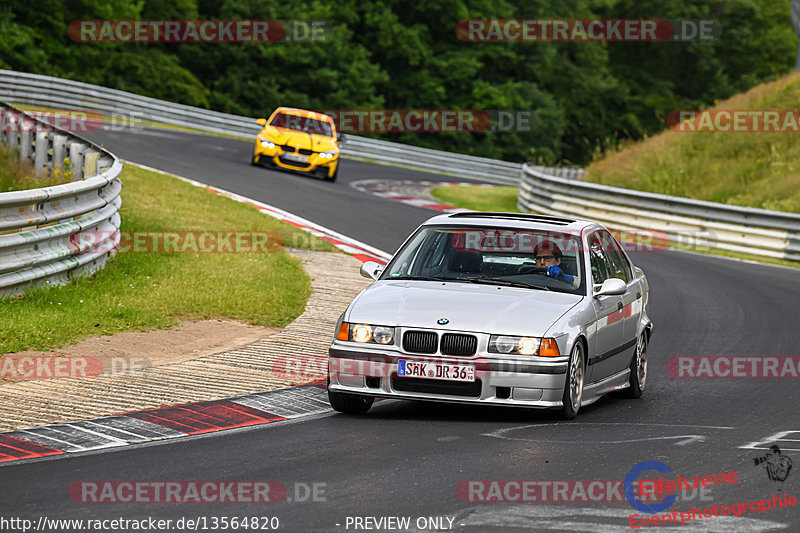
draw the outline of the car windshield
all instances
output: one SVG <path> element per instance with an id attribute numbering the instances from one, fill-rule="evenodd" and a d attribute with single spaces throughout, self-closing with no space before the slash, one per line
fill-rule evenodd
<path id="1" fill-rule="evenodd" d="M 332 137 L 333 134 L 331 125 L 325 121 L 309 117 L 285 113 L 279 113 L 274 117 L 270 123 L 271 126 L 300 131 Z"/>
<path id="2" fill-rule="evenodd" d="M 428 226 L 418 231 L 393 258 L 380 277 L 384 280 L 409 279 L 474 283 L 484 283 L 572 293 L 583 293 L 584 272 L 578 237 L 573 235 L 555 232 L 493 227 L 460 227 Z M 544 265 L 556 265 L 565 274 L 578 278 L 578 282 L 573 285 L 560 275 L 558 279 L 547 275 Z M 545 257 L 544 261 L 536 262 L 536 256 Z"/>

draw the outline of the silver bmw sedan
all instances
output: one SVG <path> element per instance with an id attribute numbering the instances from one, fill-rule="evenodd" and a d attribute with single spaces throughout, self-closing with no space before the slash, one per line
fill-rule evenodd
<path id="1" fill-rule="evenodd" d="M 415 230 L 385 267 L 372 261 L 362 264 L 361 273 L 375 281 L 356 297 L 339 319 L 335 338 L 329 350 L 328 393 L 331 406 L 340 413 L 366 414 L 376 397 L 558 409 L 564 418 L 574 418 L 580 409 L 612 391 L 624 389 L 627 397 L 640 398 L 647 382 L 647 346 L 653 327 L 647 313 L 649 290 L 643 271 L 635 266 L 612 234 L 602 225 L 589 221 L 520 213 L 465 212 L 432 217 Z"/>

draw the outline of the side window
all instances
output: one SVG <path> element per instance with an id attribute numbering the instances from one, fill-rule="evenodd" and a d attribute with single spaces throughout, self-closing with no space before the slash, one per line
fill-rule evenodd
<path id="1" fill-rule="evenodd" d="M 603 249 L 599 235 L 596 232 L 589 235 L 587 239 L 591 271 L 594 284 L 601 284 L 610 277 L 610 267 L 608 259 Z"/>
<path id="2" fill-rule="evenodd" d="M 607 232 L 603 232 L 603 247 L 607 254 L 611 268 L 610 273 L 611 277 L 615 277 L 621 279 L 627 283 L 632 280 L 630 269 L 628 262 L 612 235 Z"/>

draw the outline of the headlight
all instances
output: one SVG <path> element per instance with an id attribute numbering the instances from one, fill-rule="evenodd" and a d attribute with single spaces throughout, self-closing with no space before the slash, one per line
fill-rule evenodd
<path id="1" fill-rule="evenodd" d="M 491 335 L 489 342 L 488 351 L 492 353 L 523 355 L 556 356 L 560 356 L 557 344 L 554 339 L 546 338 L 510 336 L 505 336 Z"/>
<path id="2" fill-rule="evenodd" d="M 329 151 L 327 152 L 322 152 L 318 155 L 322 158 L 329 159 L 331 159 L 335 157 L 337 153 L 334 151 Z"/>
<path id="3" fill-rule="evenodd" d="M 262 146 L 270 149 L 275 148 L 275 144 L 267 139 L 265 138 L 260 138 L 259 140 Z"/>
<path id="4" fill-rule="evenodd" d="M 393 327 L 380 326 L 365 324 L 351 324 L 343 321 L 336 336 L 338 340 L 362 343 L 375 343 L 385 345 L 393 344 L 394 331 Z"/>

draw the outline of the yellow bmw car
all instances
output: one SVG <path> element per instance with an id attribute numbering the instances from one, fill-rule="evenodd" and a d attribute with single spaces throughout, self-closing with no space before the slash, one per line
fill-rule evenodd
<path id="1" fill-rule="evenodd" d="M 333 119 L 327 115 L 306 110 L 284 107 L 278 107 L 268 119 L 258 119 L 257 123 L 263 127 L 256 140 L 252 161 L 253 165 L 268 165 L 288 170 L 319 174 L 325 179 L 333 182 L 337 179 L 340 150 L 339 139 Z"/>

